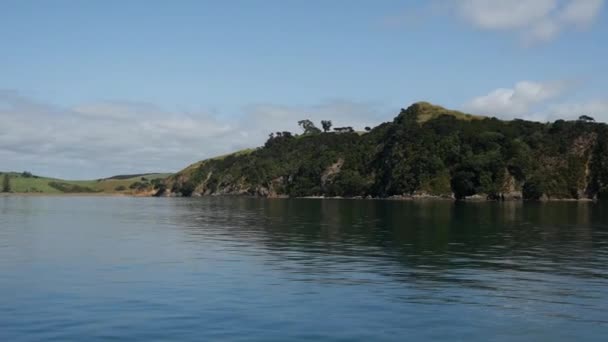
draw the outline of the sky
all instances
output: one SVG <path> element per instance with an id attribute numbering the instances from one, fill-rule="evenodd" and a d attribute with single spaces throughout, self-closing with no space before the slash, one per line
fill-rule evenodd
<path id="1" fill-rule="evenodd" d="M 400 110 L 417 101 L 428 101 L 449 108 L 506 119 L 521 118 L 545 122 L 560 119 L 572 119 L 584 114 L 608 122 L 608 8 L 603 0 L 448 0 L 444 1 L 310 0 L 141 1 L 131 0 L 75 1 L 0 0 L 0 171 L 28 171 L 41 175 L 72 179 L 100 178 L 118 174 L 177 171 L 198 160 L 264 144 L 270 132 L 287 130 L 298 132 L 297 120 L 333 120 L 335 125 L 361 128 L 392 120 Z"/>

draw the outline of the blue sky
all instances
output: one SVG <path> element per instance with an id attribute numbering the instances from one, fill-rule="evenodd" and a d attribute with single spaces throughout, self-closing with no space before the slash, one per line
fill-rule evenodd
<path id="1" fill-rule="evenodd" d="M 56 1 L 0 0 L 0 161 L 0 169 L 25 170 L 61 177 L 83 178 L 142 171 L 175 171 L 193 161 L 238 149 L 260 145 L 272 130 L 296 129 L 296 121 L 303 118 L 332 119 L 337 123 L 357 126 L 374 125 L 391 119 L 400 108 L 424 99 L 447 107 L 509 119 L 518 117 L 543 121 L 588 114 L 608 122 L 608 66 L 606 6 L 602 0 L 532 0 L 374 1 Z"/>

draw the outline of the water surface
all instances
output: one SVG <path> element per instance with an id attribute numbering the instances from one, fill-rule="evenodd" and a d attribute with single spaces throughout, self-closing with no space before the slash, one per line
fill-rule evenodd
<path id="1" fill-rule="evenodd" d="M 166 199 L 146 198 L 58 197 L 0 197 L 0 341 L 100 340 L 250 340 L 271 341 L 300 340 L 339 341 L 366 340 L 435 340 L 532 341 L 605 340 L 608 330 L 608 205 L 589 203 L 487 203 L 413 202 L 346 200 L 271 200 L 240 198 Z"/>

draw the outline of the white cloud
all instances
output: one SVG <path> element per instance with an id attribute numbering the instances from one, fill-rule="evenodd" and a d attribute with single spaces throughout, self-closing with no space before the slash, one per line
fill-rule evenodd
<path id="1" fill-rule="evenodd" d="M 557 0 L 461 0 L 457 5 L 461 15 L 473 25 L 480 28 L 493 30 L 514 29 L 524 28 L 535 22 L 545 18 L 557 7 Z"/>
<path id="2" fill-rule="evenodd" d="M 575 119 L 582 115 L 587 115 L 593 117 L 598 121 L 604 122 L 608 122 L 608 100 L 593 100 L 579 103 L 559 103 L 550 105 L 545 112 L 545 116 L 548 120 L 565 119 Z"/>
<path id="3" fill-rule="evenodd" d="M 460 0 L 457 4 L 458 10 L 463 18 L 473 26 L 481 29 L 492 30 L 514 31 L 519 33 L 524 43 L 529 44 L 548 41 L 557 36 L 559 32 L 574 26 L 581 28 L 587 27 L 592 24 L 598 15 L 603 5 L 604 0 L 489 0 Z"/>
<path id="4" fill-rule="evenodd" d="M 500 88 L 493 91 L 486 95 L 480 96 L 473 99 L 464 106 L 468 110 L 477 113 L 491 115 L 497 115 L 506 118 L 512 118 L 532 113 L 537 105 L 542 104 L 548 100 L 556 98 L 568 88 L 569 84 L 563 81 L 551 82 L 542 82 L 522 81 L 515 84 L 513 88 Z"/>
<path id="5" fill-rule="evenodd" d="M 559 20 L 565 23 L 573 24 L 583 26 L 588 26 L 595 20 L 603 5 L 604 0 L 577 0 L 568 2 L 567 4 L 559 15 Z"/>
<path id="6" fill-rule="evenodd" d="M 465 111 L 490 116 L 494 116 L 504 119 L 512 119 L 517 118 L 542 122 L 553 121 L 558 119 L 573 120 L 582 115 L 592 116 L 599 122 L 608 122 L 608 99 L 593 99 L 574 102 L 568 102 L 564 100 L 568 90 L 572 89 L 574 83 L 565 81 L 543 82 L 521 81 L 511 88 L 499 88 L 485 95 L 474 98 L 463 106 Z"/>
<path id="7" fill-rule="evenodd" d="M 556 37 L 560 30 L 560 26 L 554 21 L 549 19 L 543 19 L 529 28 L 530 29 L 524 32 L 522 38 L 524 44 L 529 45 L 539 42 L 547 42 Z"/>
<path id="8" fill-rule="evenodd" d="M 270 132 L 289 130 L 298 132 L 297 120 L 308 118 L 313 120 L 330 119 L 340 125 L 350 125 L 361 128 L 365 125 L 379 123 L 377 107 L 372 104 L 332 101 L 313 106 L 252 105 L 244 109 L 241 117 L 228 117 L 205 111 L 186 112 L 166 110 L 148 103 L 111 102 L 84 104 L 70 108 L 63 108 L 35 101 L 12 91 L 0 91 L 0 170 L 28 170 L 40 174 L 61 177 L 91 178 L 109 176 L 114 174 L 159 171 L 176 171 L 195 161 L 249 147 L 262 145 Z M 387 117 L 395 113 L 387 111 Z"/>
<path id="9" fill-rule="evenodd" d="M 482 30 L 508 32 L 516 34 L 526 46 L 555 39 L 561 32 L 573 29 L 584 29 L 589 27 L 598 17 L 604 4 L 604 0 L 468 0 L 440 1 L 436 0 L 419 7 L 412 7 L 401 13 L 394 14 L 384 17 L 384 26 L 395 27 L 420 22 L 429 16 L 441 15 L 458 17 L 470 26 Z"/>

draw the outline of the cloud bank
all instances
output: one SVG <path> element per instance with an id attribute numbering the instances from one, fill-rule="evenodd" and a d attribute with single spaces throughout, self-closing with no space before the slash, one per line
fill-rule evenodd
<path id="1" fill-rule="evenodd" d="M 495 115 L 500 115 L 504 118 L 513 118 L 527 114 L 532 112 L 536 105 L 542 104 L 561 95 L 568 87 L 568 83 L 563 81 L 553 82 L 544 82 L 522 81 L 517 83 L 511 88 L 499 88 L 492 91 L 488 94 L 474 98 L 465 107 L 466 109 L 477 113 L 492 113 Z"/>
<path id="2" fill-rule="evenodd" d="M 526 81 L 520 81 L 510 88 L 499 88 L 491 91 L 487 94 L 476 97 L 464 104 L 464 110 L 478 114 L 494 116 L 504 119 L 513 119 L 518 118 L 537 121 L 550 121 L 558 119 L 575 119 L 584 114 L 593 116 L 599 121 L 608 122 L 608 101 L 595 99 L 574 103 L 564 101 L 564 97 L 574 88 L 574 83 L 567 81 L 550 81 L 546 82 Z"/>
<path id="3" fill-rule="evenodd" d="M 523 44 L 527 46 L 548 42 L 556 38 L 560 33 L 572 30 L 581 30 L 589 28 L 597 19 L 604 4 L 604 0 L 456 0 L 452 1 L 434 1 L 417 8 L 411 8 L 403 13 L 387 15 L 383 20 L 386 27 L 398 27 L 422 22 L 424 18 L 435 16 L 457 17 L 469 26 L 479 30 L 511 33 L 517 35 Z"/>
<path id="4" fill-rule="evenodd" d="M 603 5 L 604 0 L 470 0 L 460 0 L 457 4 L 458 13 L 470 24 L 479 29 L 491 30 L 514 31 L 519 33 L 524 42 L 530 44 L 549 41 L 556 37 L 562 31 L 573 28 L 586 28 L 595 21 Z"/>

